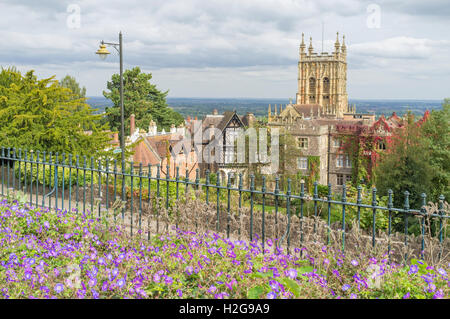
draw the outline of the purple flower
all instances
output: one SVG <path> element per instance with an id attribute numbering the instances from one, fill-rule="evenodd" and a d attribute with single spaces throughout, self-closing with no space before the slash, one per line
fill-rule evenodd
<path id="1" fill-rule="evenodd" d="M 112 278 L 110 279 L 111 281 L 115 279 L 117 276 L 119 272 L 118 268 L 114 268 L 116 269 L 113 269 L 112 274 Z"/>
<path id="2" fill-rule="evenodd" d="M 269 285 L 274 292 L 280 292 L 282 290 L 282 286 L 279 282 L 274 280 L 270 280 L 269 283 Z"/>
<path id="3" fill-rule="evenodd" d="M 351 264 L 356 267 L 357 265 L 358 267 L 358 263 L 359 264 L 357 260 L 353 260 L 352 259 Z"/>
<path id="4" fill-rule="evenodd" d="M 120 289 L 123 288 L 126 282 L 125 278 L 122 278 L 117 281 L 117 285 Z"/>
<path id="5" fill-rule="evenodd" d="M 24 273 L 24 278 L 27 280 L 29 280 L 31 277 L 32 276 L 31 272 L 27 271 Z"/>
<path id="6" fill-rule="evenodd" d="M 81 289 L 77 291 L 77 294 L 78 298 L 83 299 L 84 299 L 86 291 L 85 290 L 81 290 Z"/>
<path id="7" fill-rule="evenodd" d="M 376 264 L 377 263 L 377 259 L 373 257 L 374 258 L 370 258 L 369 260 L 370 264 Z"/>
<path id="8" fill-rule="evenodd" d="M 430 283 L 433 282 L 433 279 L 432 275 L 428 274 L 424 275 L 420 277 L 423 278 L 426 283 Z"/>
<path id="9" fill-rule="evenodd" d="M 183 295 L 182 290 L 181 289 L 177 289 L 177 294 L 180 299 Z"/>
<path id="10" fill-rule="evenodd" d="M 352 299 L 357 299 L 357 295 L 353 293 L 350 295 L 351 300 Z"/>
<path id="11" fill-rule="evenodd" d="M 277 298 L 277 294 L 276 293 L 272 291 L 273 292 L 269 292 L 266 296 L 267 299 L 275 299 Z"/>
<path id="12" fill-rule="evenodd" d="M 193 274 L 193 267 L 191 266 L 187 266 L 185 269 L 186 274 L 189 276 Z"/>
<path id="13" fill-rule="evenodd" d="M 47 286 L 43 286 L 39 288 L 44 292 L 48 294 L 50 290 L 49 289 Z"/>
<path id="14" fill-rule="evenodd" d="M 211 285 L 207 292 L 212 294 L 213 293 L 218 289 L 213 285 Z"/>
<path id="15" fill-rule="evenodd" d="M 344 291 L 348 291 L 346 290 L 350 289 L 350 285 L 346 284 L 342 286 L 342 290 Z"/>
<path id="16" fill-rule="evenodd" d="M 433 299 L 442 299 L 444 296 L 443 291 L 444 290 L 440 289 L 433 295 Z"/>
<path id="17" fill-rule="evenodd" d="M 101 265 L 105 265 L 106 263 L 104 258 L 100 257 L 98 260 L 98 264 Z"/>
<path id="18" fill-rule="evenodd" d="M 435 284 L 432 283 L 428 283 L 428 287 L 427 291 L 430 293 L 435 291 L 436 289 L 436 288 Z"/>
<path id="19" fill-rule="evenodd" d="M 63 284 L 59 283 L 57 284 L 56 284 L 54 288 L 55 292 L 59 294 L 60 293 L 64 290 L 64 288 Z"/>
<path id="20" fill-rule="evenodd" d="M 91 289 L 92 294 L 94 299 L 99 299 L 99 293 L 97 292 L 93 289 Z"/>
<path id="21" fill-rule="evenodd" d="M 410 293 L 409 292 L 407 293 L 403 296 L 403 299 L 409 299 L 410 297 Z"/>
<path id="22" fill-rule="evenodd" d="M 229 296 L 228 293 L 224 292 L 222 292 L 214 295 L 215 299 L 224 299 L 224 297 Z"/>
<path id="23" fill-rule="evenodd" d="M 104 281 L 102 285 L 102 291 L 106 291 L 108 287 L 108 282 L 106 281 Z"/>
<path id="24" fill-rule="evenodd" d="M 160 282 L 161 276 L 159 274 L 155 274 L 153 277 L 153 281 L 158 282 Z"/>
<path id="25" fill-rule="evenodd" d="M 296 279 L 297 277 L 297 272 L 296 270 L 291 268 L 290 270 L 289 268 L 289 270 L 285 272 L 286 276 L 287 276 L 292 279 Z"/>
<path id="26" fill-rule="evenodd" d="M 168 286 L 172 285 L 173 281 L 174 280 L 170 277 L 168 275 L 165 279 L 165 281 L 166 285 L 170 285 Z"/>
<path id="27" fill-rule="evenodd" d="M 96 286 L 97 284 L 97 279 L 95 278 L 91 278 L 88 283 L 89 286 L 92 287 Z"/>
<path id="28" fill-rule="evenodd" d="M 438 272 L 441 276 L 445 277 L 447 276 L 447 272 L 443 269 L 442 268 L 438 268 L 437 270 Z"/>
<path id="29" fill-rule="evenodd" d="M 418 272 L 418 266 L 416 265 L 412 265 L 411 264 L 410 269 L 408 273 L 410 275 Z"/>

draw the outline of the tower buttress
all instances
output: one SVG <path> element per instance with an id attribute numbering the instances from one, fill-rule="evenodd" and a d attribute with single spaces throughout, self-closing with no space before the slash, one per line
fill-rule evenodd
<path id="1" fill-rule="evenodd" d="M 309 55 L 312 55 L 313 51 L 312 41 L 312 37 L 310 37 L 310 44 L 308 49 Z"/>
<path id="2" fill-rule="evenodd" d="M 339 57 L 340 49 L 339 36 L 339 32 L 336 33 L 337 37 L 336 35 L 335 50 L 335 54 L 338 59 Z"/>

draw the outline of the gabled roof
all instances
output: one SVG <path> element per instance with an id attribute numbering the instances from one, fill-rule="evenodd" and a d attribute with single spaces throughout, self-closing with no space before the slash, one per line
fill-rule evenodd
<path id="1" fill-rule="evenodd" d="M 372 125 L 372 129 L 375 130 L 379 129 L 380 127 L 384 129 L 384 131 L 389 132 L 391 132 L 392 129 L 388 122 L 386 120 L 384 116 L 385 115 L 381 115 L 379 119 Z"/>
<path id="2" fill-rule="evenodd" d="M 141 162 L 144 166 L 149 164 L 154 165 L 160 163 L 162 159 L 166 158 L 168 154 L 168 149 L 167 148 L 169 145 L 169 151 L 180 141 L 184 138 L 178 134 L 165 134 L 167 135 L 149 136 L 141 136 L 137 139 L 135 148 L 134 149 L 133 161 L 137 163 Z M 186 144 L 186 149 L 190 151 Z"/>
<path id="3" fill-rule="evenodd" d="M 311 108 L 312 110 L 313 116 L 316 117 L 320 116 L 320 114 L 321 106 L 318 104 L 295 104 L 297 105 L 293 105 L 294 109 L 296 110 L 298 114 L 302 114 L 305 117 L 310 117 L 311 115 Z"/>
<path id="4" fill-rule="evenodd" d="M 302 114 L 298 112 L 296 108 L 295 107 L 291 105 L 287 105 L 285 109 L 280 113 L 280 116 L 283 118 L 287 118 L 291 117 L 293 118 L 302 117 Z M 306 117 L 305 115 L 304 117 Z"/>
<path id="5" fill-rule="evenodd" d="M 224 130 L 233 119 L 237 120 L 243 128 L 245 126 L 241 118 L 237 115 L 236 111 L 225 111 L 223 115 L 222 121 L 217 125 L 217 128 L 221 130 L 223 132 Z"/>
<path id="6" fill-rule="evenodd" d="M 399 117 L 396 113 L 397 112 L 393 112 L 392 114 L 387 120 L 388 123 L 391 128 L 397 128 L 403 126 L 403 119 Z"/>

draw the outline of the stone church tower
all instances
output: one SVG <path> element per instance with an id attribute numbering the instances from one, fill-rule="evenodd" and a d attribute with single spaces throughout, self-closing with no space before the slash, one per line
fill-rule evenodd
<path id="1" fill-rule="evenodd" d="M 346 89 L 347 75 L 347 71 L 345 35 L 340 45 L 338 32 L 337 35 L 334 53 L 328 54 L 327 52 L 315 53 L 312 44 L 312 38 L 310 38 L 310 44 L 307 52 L 305 51 L 304 34 L 302 34 L 302 41 L 300 45 L 300 53 L 298 65 L 298 91 L 296 97 L 296 105 L 309 105 L 318 104 L 320 107 L 320 113 L 324 114 L 333 115 L 338 118 L 342 118 L 344 113 L 348 112 L 348 97 Z"/>

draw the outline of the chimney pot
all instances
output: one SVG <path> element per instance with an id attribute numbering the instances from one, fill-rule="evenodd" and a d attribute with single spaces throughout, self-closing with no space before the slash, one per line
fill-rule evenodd
<path id="1" fill-rule="evenodd" d="M 133 135 L 135 131 L 135 115 L 133 114 L 131 114 L 130 119 L 130 135 Z"/>

